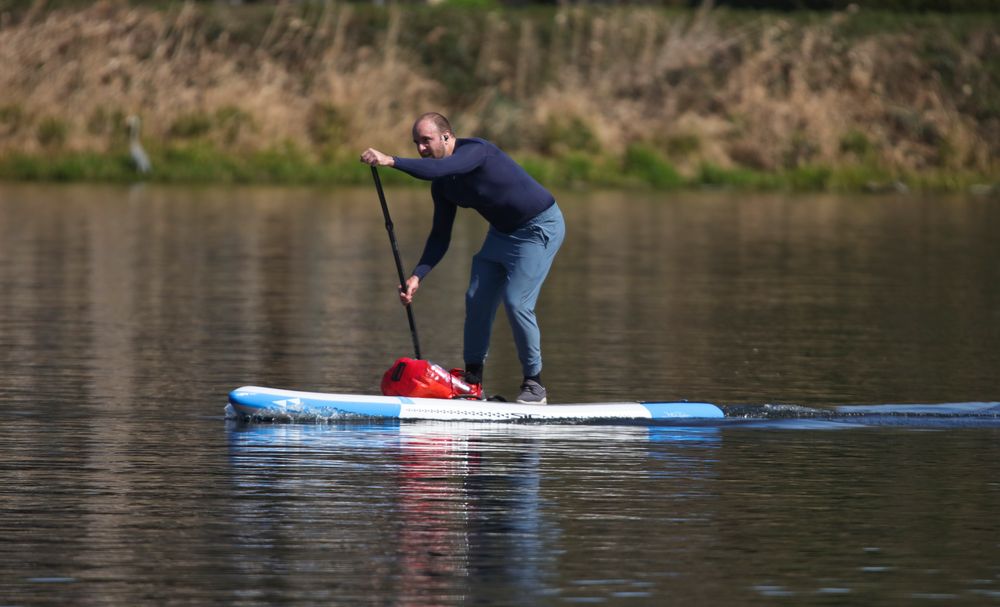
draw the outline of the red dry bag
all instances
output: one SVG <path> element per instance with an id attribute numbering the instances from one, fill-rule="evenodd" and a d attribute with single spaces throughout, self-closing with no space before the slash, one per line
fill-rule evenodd
<path id="1" fill-rule="evenodd" d="M 454 369 L 450 372 L 430 361 L 406 358 L 400 358 L 383 375 L 381 386 L 382 394 L 389 396 L 400 396 L 449 399 L 454 398 L 481 398 L 482 393 L 481 384 L 467 384 L 461 378 L 461 369 Z"/>

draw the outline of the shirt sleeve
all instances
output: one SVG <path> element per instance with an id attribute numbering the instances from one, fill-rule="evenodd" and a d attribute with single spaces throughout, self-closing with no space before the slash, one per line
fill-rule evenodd
<path id="1" fill-rule="evenodd" d="M 487 151 L 486 146 L 476 142 L 468 142 L 456 147 L 452 155 L 444 158 L 406 158 L 394 157 L 394 167 L 416 178 L 426 180 L 468 173 L 481 166 L 485 159 Z"/>
<path id="2" fill-rule="evenodd" d="M 431 231 L 426 242 L 423 253 L 412 274 L 422 280 L 436 264 L 440 262 L 449 248 L 451 234 L 457 211 L 457 206 L 432 192 L 434 199 L 434 213 Z"/>

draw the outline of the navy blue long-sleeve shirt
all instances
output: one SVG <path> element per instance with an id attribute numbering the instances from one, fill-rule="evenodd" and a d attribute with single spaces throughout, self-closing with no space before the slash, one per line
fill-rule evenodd
<path id="1" fill-rule="evenodd" d="M 477 211 L 497 230 L 504 233 L 511 233 L 554 204 L 554 197 L 519 165 L 495 145 L 480 138 L 458 138 L 452 155 L 444 158 L 394 158 L 394 167 L 418 179 L 430 180 L 434 209 L 432 229 L 419 262 L 413 273 L 421 279 L 442 259 L 448 248 L 457 207 L 471 208 Z"/>

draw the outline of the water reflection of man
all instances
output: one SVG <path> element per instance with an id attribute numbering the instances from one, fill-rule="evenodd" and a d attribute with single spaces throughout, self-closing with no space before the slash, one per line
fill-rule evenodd
<path id="1" fill-rule="evenodd" d="M 407 425 L 399 426 L 399 494 L 397 535 L 399 592 L 397 602 L 407 605 L 438 605 L 444 596 L 463 596 L 466 604 L 529 604 L 544 591 L 545 579 L 552 579 L 555 546 L 550 544 L 558 530 L 545 520 L 541 505 L 540 450 L 536 440 L 516 441 L 517 448 L 503 452 L 481 446 L 493 442 L 474 431 L 437 426 Z"/>
<path id="2" fill-rule="evenodd" d="M 492 143 L 480 138 L 456 138 L 448 120 L 439 113 L 427 113 L 418 118 L 411 129 L 420 158 L 398 158 L 369 147 L 361 156 L 361 161 L 370 165 L 393 167 L 419 179 L 430 180 L 434 209 L 432 228 L 420 260 L 400 293 L 402 304 L 409 305 L 424 278 L 446 253 L 458 207 L 475 209 L 489 222 L 490 227 L 482 247 L 472 260 L 470 283 L 466 296 L 466 316 L 464 328 L 465 380 L 480 387 L 493 323 L 500 300 L 504 302 L 524 376 L 517 402 L 543 404 L 547 402 L 547 392 L 541 381 L 542 362 L 539 330 L 534 309 L 542 285 L 565 235 L 564 220 L 554 197 L 511 158 Z"/>

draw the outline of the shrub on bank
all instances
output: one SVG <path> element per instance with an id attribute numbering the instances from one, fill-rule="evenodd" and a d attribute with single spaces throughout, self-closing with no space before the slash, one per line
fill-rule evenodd
<path id="1" fill-rule="evenodd" d="M 156 9 L 111 3 L 85 4 L 44 14 L 8 13 L 0 33 L 0 46 L 9 65 L 33 65 L 33 69 L 0 71 L 0 152 L 5 176 L 31 178 L 56 171 L 30 165 L 33 158 L 63 165 L 59 175 L 118 175 L 82 157 L 106 154 L 111 168 L 128 155 L 127 117 L 142 117 L 140 140 L 153 158 L 152 180 L 311 181 L 357 178 L 351 165 L 360 150 L 371 145 L 392 153 L 413 153 L 408 136 L 412 117 L 432 107 L 450 115 L 460 135 L 483 135 L 530 162 L 546 183 L 668 188 L 694 184 L 758 187 L 837 188 L 857 166 L 892 175 L 918 175 L 932 169 L 990 176 L 1000 172 L 1000 44 L 995 33 L 1000 16 L 898 16 L 862 11 L 788 14 L 597 7 L 471 10 L 454 7 L 377 7 L 340 2 L 237 6 L 185 3 Z"/>

